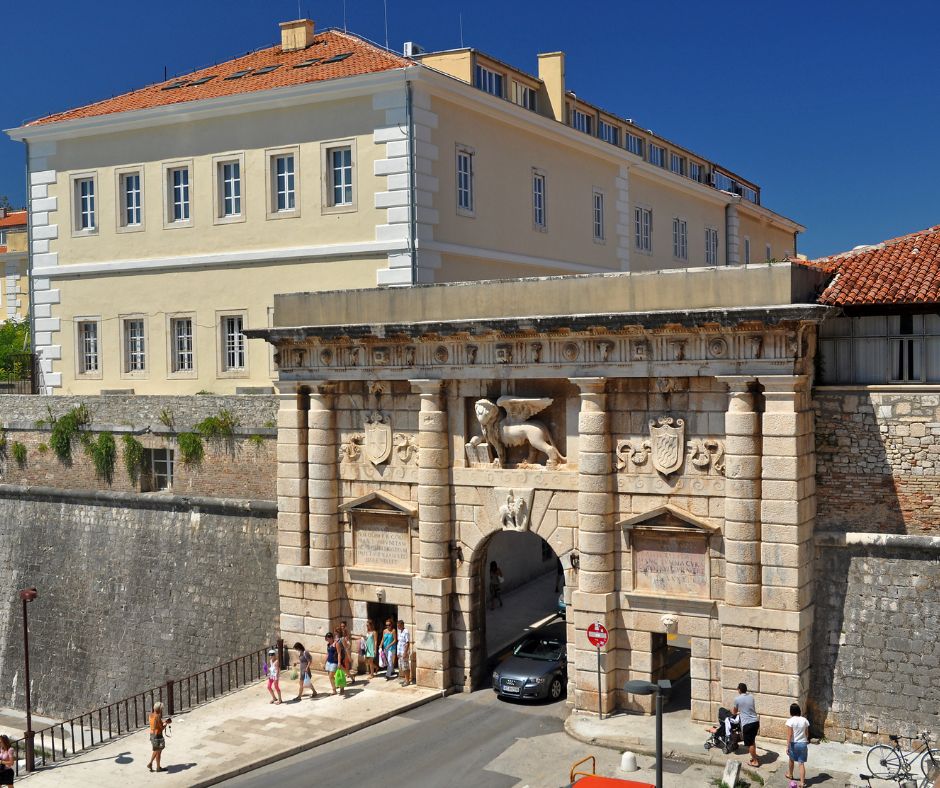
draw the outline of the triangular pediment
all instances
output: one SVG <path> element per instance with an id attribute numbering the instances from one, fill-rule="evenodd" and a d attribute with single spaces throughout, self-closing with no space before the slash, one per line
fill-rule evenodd
<path id="1" fill-rule="evenodd" d="M 675 506 L 667 504 L 634 516 L 619 523 L 620 527 L 624 530 L 631 530 L 641 528 L 647 530 L 678 531 L 707 534 L 717 533 L 720 529 L 717 525 L 707 519 Z"/>
<path id="2" fill-rule="evenodd" d="M 379 490 L 376 490 L 359 497 L 340 506 L 338 510 L 350 512 L 359 511 L 377 512 L 413 516 L 417 515 L 417 506 L 410 502 L 400 499 L 393 495 Z"/>

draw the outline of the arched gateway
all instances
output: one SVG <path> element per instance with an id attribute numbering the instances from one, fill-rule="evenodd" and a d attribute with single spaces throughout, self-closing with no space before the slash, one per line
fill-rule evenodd
<path id="1" fill-rule="evenodd" d="M 557 280 L 486 283 L 405 290 L 282 296 L 276 301 L 275 328 L 249 333 L 275 343 L 282 403 L 279 419 L 279 500 L 281 627 L 285 638 L 317 636 L 342 618 L 360 632 L 366 619 L 395 612 L 414 633 L 417 683 L 448 690 L 479 685 L 484 656 L 482 617 L 482 555 L 492 534 L 505 531 L 537 533 L 563 561 L 568 605 L 569 702 L 582 709 L 647 708 L 620 690 L 627 679 L 656 680 L 669 668 L 669 643 L 688 649 L 692 718 L 710 721 L 741 680 L 758 691 L 764 730 L 781 733 L 790 701 L 806 701 L 812 616 L 813 443 L 809 388 L 818 307 L 807 305 L 766 306 L 767 293 L 790 296 L 805 284 L 788 264 L 754 271 L 749 269 L 671 273 L 667 298 L 654 277 L 566 278 L 561 299 Z M 585 630 L 597 620 L 611 631 L 599 678 Z M 663 312 L 664 303 L 713 306 L 727 296 L 726 308 Z M 657 304 L 651 313 L 621 311 L 619 304 Z M 541 317 L 519 317 L 524 303 L 538 303 Z M 353 314 L 369 314 L 369 326 L 348 325 Z M 407 314 L 426 322 L 406 324 Z"/>

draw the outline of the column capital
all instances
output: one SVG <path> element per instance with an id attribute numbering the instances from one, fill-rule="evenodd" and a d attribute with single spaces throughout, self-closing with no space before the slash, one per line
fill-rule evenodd
<path id="1" fill-rule="evenodd" d="M 582 396 L 602 394 L 606 393 L 607 377 L 574 377 L 569 379 L 570 382 L 579 388 Z"/>
<path id="2" fill-rule="evenodd" d="M 423 396 L 434 396 L 442 393 L 444 381 L 440 379 L 408 379 L 413 391 Z"/>
<path id="3" fill-rule="evenodd" d="M 754 384 L 757 380 L 756 376 L 744 375 L 728 375 L 726 376 L 716 376 L 716 380 L 726 385 L 729 389 L 729 393 L 734 394 L 749 393 L 749 387 Z"/>
<path id="4" fill-rule="evenodd" d="M 765 398 L 768 397 L 791 397 L 807 388 L 809 379 L 809 375 L 768 375 L 770 376 L 760 376 L 759 381 L 763 388 Z"/>

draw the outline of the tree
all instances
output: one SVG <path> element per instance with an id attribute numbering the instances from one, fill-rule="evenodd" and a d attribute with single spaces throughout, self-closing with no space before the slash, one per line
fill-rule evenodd
<path id="1" fill-rule="evenodd" d="M 6 321 L 0 325 L 0 373 L 9 376 L 20 373 L 24 364 L 28 370 L 29 361 L 19 354 L 28 353 L 30 349 L 29 342 L 30 338 L 28 320 L 18 321 Z"/>
<path id="2" fill-rule="evenodd" d="M 12 203 L 8 196 L 4 195 L 0 195 L 0 209 L 12 209 L 13 207 Z"/>

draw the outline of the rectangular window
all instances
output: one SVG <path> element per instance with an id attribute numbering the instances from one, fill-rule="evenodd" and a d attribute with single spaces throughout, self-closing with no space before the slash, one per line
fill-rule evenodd
<path id="1" fill-rule="evenodd" d="M 172 489 L 174 470 L 174 451 L 170 449 L 144 449 L 144 462 L 145 470 L 141 477 L 141 491 L 146 492 L 158 492 Z"/>
<path id="2" fill-rule="evenodd" d="M 77 212 L 75 229 L 89 231 L 96 229 L 95 183 L 94 178 L 80 178 L 75 181 Z"/>
<path id="3" fill-rule="evenodd" d="M 750 264 L 750 240 L 747 236 L 744 239 L 744 264 Z"/>
<path id="4" fill-rule="evenodd" d="M 79 374 L 99 373 L 99 352 L 98 323 L 94 321 L 82 321 L 77 324 L 78 332 L 77 332 L 79 347 Z"/>
<path id="5" fill-rule="evenodd" d="M 589 134 L 593 134 L 593 118 L 586 113 L 572 107 L 570 117 L 570 125 L 575 129 L 584 133 Z"/>
<path id="6" fill-rule="evenodd" d="M 120 177 L 122 200 L 122 224 L 127 227 L 138 226 L 142 224 L 140 173 L 127 173 Z"/>
<path id="7" fill-rule="evenodd" d="M 672 230 L 673 238 L 673 254 L 674 258 L 682 260 L 688 260 L 688 254 L 687 221 L 676 216 L 673 220 L 673 226 Z"/>
<path id="8" fill-rule="evenodd" d="M 0 229 L 0 246 L 5 246 L 7 243 L 7 233 L 8 231 L 4 229 Z"/>
<path id="9" fill-rule="evenodd" d="M 466 149 L 458 149 L 456 157 L 456 169 L 457 203 L 458 210 L 471 213 L 474 209 L 473 180 L 473 153 Z"/>
<path id="10" fill-rule="evenodd" d="M 610 123 L 603 121 L 599 121 L 598 128 L 598 136 L 603 140 L 611 144 L 619 146 L 620 144 L 620 128 Z"/>
<path id="11" fill-rule="evenodd" d="M 593 192 L 593 237 L 595 241 L 603 241 L 605 237 L 604 214 L 604 193 L 595 189 Z"/>
<path id="12" fill-rule="evenodd" d="M 221 216 L 226 217 L 240 216 L 242 211 L 241 202 L 241 180 L 240 161 L 220 162 L 220 179 L 221 191 L 220 198 Z"/>
<path id="13" fill-rule="evenodd" d="M 172 372 L 178 372 L 194 371 L 193 324 L 192 318 L 172 318 L 171 325 L 172 357 Z"/>
<path id="14" fill-rule="evenodd" d="M 684 176 L 686 172 L 686 162 L 685 158 L 672 152 L 670 155 L 670 169 L 673 173 Z"/>
<path id="15" fill-rule="evenodd" d="M 146 348 L 145 325 L 143 319 L 128 319 L 124 321 L 125 372 L 137 372 L 146 370 Z"/>
<path id="16" fill-rule="evenodd" d="M 714 228 L 705 228 L 705 263 L 709 266 L 718 266 L 718 230 Z"/>
<path id="17" fill-rule="evenodd" d="M 654 165 L 665 168 L 666 164 L 665 156 L 666 152 L 664 147 L 650 143 L 649 146 L 649 162 Z"/>
<path id="18" fill-rule="evenodd" d="M 296 206 L 295 173 L 295 158 L 293 154 L 286 154 L 273 157 L 272 162 L 275 198 L 275 211 L 280 212 L 294 211 Z"/>
<path id="19" fill-rule="evenodd" d="M 535 89 L 518 82 L 514 82 L 514 102 L 518 105 L 523 107 L 531 111 L 537 111 L 537 93 Z"/>
<path id="20" fill-rule="evenodd" d="M 772 247 L 770 243 L 767 243 L 765 247 L 765 258 L 768 262 L 773 259 L 772 252 Z"/>
<path id="21" fill-rule="evenodd" d="M 352 149 L 350 145 L 330 149 L 328 153 L 329 171 L 329 197 L 331 206 L 353 206 L 353 180 Z"/>
<path id="22" fill-rule="evenodd" d="M 546 182 L 544 173 L 535 172 L 533 175 L 533 221 L 536 228 L 543 229 L 546 227 Z"/>
<path id="23" fill-rule="evenodd" d="M 627 133 L 626 138 L 626 149 L 630 152 L 641 157 L 644 155 L 644 141 L 642 137 L 631 133 Z"/>
<path id="24" fill-rule="evenodd" d="M 477 64 L 475 71 L 475 86 L 485 92 L 498 97 L 503 97 L 503 75 Z"/>
<path id="25" fill-rule="evenodd" d="M 652 232 L 652 213 L 651 209 L 637 207 L 634 212 L 635 220 L 635 245 L 638 250 L 648 252 L 652 252 L 651 230 Z"/>
<path id="26" fill-rule="evenodd" d="M 891 364 L 890 371 L 890 380 L 898 382 L 911 382 L 923 380 L 923 343 L 924 319 L 922 315 L 901 315 L 889 318 L 890 332 L 895 335 L 890 339 Z"/>
<path id="27" fill-rule="evenodd" d="M 177 167 L 168 170 L 168 177 L 170 196 L 168 213 L 170 222 L 188 222 L 190 218 L 190 180 L 188 167 Z"/>
<path id="28" fill-rule="evenodd" d="M 697 182 L 702 182 L 702 167 L 699 163 L 693 162 L 689 162 L 689 178 Z"/>
<path id="29" fill-rule="evenodd" d="M 733 179 L 721 172 L 713 170 L 712 177 L 713 186 L 718 189 L 723 191 L 734 192 L 736 184 Z"/>
<path id="30" fill-rule="evenodd" d="M 749 201 L 756 204 L 759 202 L 758 197 L 757 191 L 753 188 L 746 186 L 741 185 L 741 193 L 744 198 Z"/>
<path id="31" fill-rule="evenodd" d="M 221 318 L 222 345 L 223 357 L 223 371 L 243 371 L 246 367 L 246 339 L 243 333 L 243 317 L 239 315 L 226 315 Z"/>

